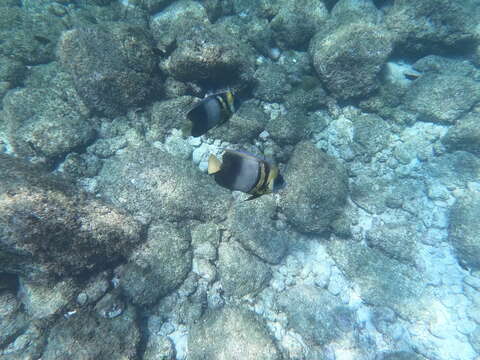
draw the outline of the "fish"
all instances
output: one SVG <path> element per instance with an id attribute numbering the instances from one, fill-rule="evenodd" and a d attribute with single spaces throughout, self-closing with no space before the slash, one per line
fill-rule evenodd
<path id="1" fill-rule="evenodd" d="M 211 129 L 227 121 L 235 111 L 235 98 L 233 92 L 229 90 L 226 91 L 208 95 L 189 110 L 186 117 L 191 121 L 190 135 L 194 137 L 198 137 L 206 133 Z"/>
<path id="2" fill-rule="evenodd" d="M 286 187 L 286 183 L 283 177 L 280 173 L 277 165 L 247 152 L 231 150 L 225 150 L 221 161 L 212 153 L 208 160 L 208 174 L 213 175 L 216 183 L 223 187 L 233 191 L 240 191 L 251 195 L 246 201 L 252 200 L 266 194 L 275 193 Z"/>

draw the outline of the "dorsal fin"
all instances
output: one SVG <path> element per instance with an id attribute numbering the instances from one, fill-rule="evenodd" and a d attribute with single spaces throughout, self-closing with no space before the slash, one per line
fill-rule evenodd
<path id="1" fill-rule="evenodd" d="M 220 161 L 215 155 L 211 154 L 208 160 L 208 174 L 213 174 L 218 173 L 221 169 L 221 163 Z"/>

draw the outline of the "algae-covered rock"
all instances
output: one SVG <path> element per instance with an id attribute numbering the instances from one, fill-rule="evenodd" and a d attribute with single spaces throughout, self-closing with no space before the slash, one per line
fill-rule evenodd
<path id="1" fill-rule="evenodd" d="M 205 314 L 203 318 L 191 327 L 188 337 L 188 358 L 192 360 L 208 359 L 213 360 L 233 359 L 252 360 L 278 360 L 282 358 L 273 341 L 269 335 L 266 328 L 257 318 L 254 314 L 249 311 L 234 307 L 228 307 L 222 309 L 211 311 Z"/>
<path id="2" fill-rule="evenodd" d="M 194 103 L 194 98 L 190 96 L 181 96 L 168 100 L 154 103 L 151 109 L 151 117 L 148 125 L 147 138 L 150 140 L 161 140 L 174 128 L 180 129 L 186 125 L 189 121 L 186 117 L 187 112 L 191 109 Z"/>
<path id="3" fill-rule="evenodd" d="M 336 2 L 331 11 L 331 16 L 335 26 L 340 26 L 352 23 L 357 22 L 361 19 L 361 23 L 371 23 L 373 24 L 378 23 L 381 18 L 381 14 L 372 0 L 364 0 L 360 1 L 356 0 L 340 0 Z"/>
<path id="4" fill-rule="evenodd" d="M 459 262 L 468 267 L 476 270 L 480 269 L 480 239 L 478 235 L 480 231 L 480 222 L 478 221 L 480 214 L 480 193 L 473 191 L 468 191 L 465 195 L 458 199 L 451 211 L 450 215 L 449 236 L 449 241 L 455 249 Z"/>
<path id="5" fill-rule="evenodd" d="M 0 37 L 2 40 L 0 44 L 0 56 L 4 56 L 21 62 L 28 65 L 44 64 L 54 60 L 55 49 L 58 38 L 63 30 L 66 28 L 61 19 L 45 12 L 37 12 L 33 10 L 28 11 L 25 7 L 11 6 L 2 2 L 0 5 Z"/>
<path id="6" fill-rule="evenodd" d="M 285 95 L 291 91 L 291 86 L 288 81 L 287 76 L 282 65 L 267 63 L 259 67 L 256 71 L 254 76 L 257 82 L 254 92 L 254 96 L 258 99 L 268 102 L 282 102 Z"/>
<path id="7" fill-rule="evenodd" d="M 29 323 L 28 316 L 22 311 L 20 302 L 12 291 L 2 291 L 0 294 L 0 325 L 2 329 L 0 333 L 0 347 L 4 348 L 7 345 L 27 328 Z"/>
<path id="8" fill-rule="evenodd" d="M 455 75 L 427 73 L 413 83 L 406 95 L 405 100 L 405 105 L 407 109 L 418 115 L 418 120 L 423 121 L 451 124 L 471 109 L 473 105 L 480 101 L 480 83 L 468 77 Z"/>
<path id="9" fill-rule="evenodd" d="M 171 3 L 175 1 L 173 0 L 130 0 L 131 3 L 137 6 L 139 6 L 143 8 L 152 14 L 154 14 L 158 12 L 167 6 Z"/>
<path id="10" fill-rule="evenodd" d="M 220 219 L 225 217 L 230 200 L 230 193 L 214 183 L 213 179 L 206 177 L 192 165 L 191 160 L 182 160 L 175 156 L 152 147 L 142 147 L 135 149 L 129 149 L 106 160 L 98 178 L 99 191 L 106 199 L 136 215 L 145 217 L 146 219 L 177 220 L 193 219 L 204 220 Z"/>
<path id="11" fill-rule="evenodd" d="M 283 48 L 305 49 L 310 39 L 320 27 L 328 19 L 328 12 L 326 7 L 323 2 L 314 0 L 281 0 L 278 7 L 279 11 L 273 18 L 270 23 L 273 32 L 273 36 L 277 44 Z"/>
<path id="12" fill-rule="evenodd" d="M 133 308 L 128 308 L 122 315 L 115 318 L 107 319 L 97 316 L 92 312 L 81 312 L 70 318 L 60 318 L 58 322 L 51 328 L 42 358 L 46 360 L 104 359 L 109 358 L 132 360 L 137 358 L 137 347 L 140 341 L 140 334 L 137 323 L 137 318 Z"/>
<path id="13" fill-rule="evenodd" d="M 74 282 L 70 279 L 65 279 L 58 282 L 53 285 L 49 284 L 45 285 L 23 280 L 20 281 L 19 296 L 26 312 L 32 320 L 46 318 L 64 311 L 67 305 L 72 302 L 76 288 Z"/>
<path id="14" fill-rule="evenodd" d="M 312 286 L 304 285 L 297 285 L 278 295 L 275 301 L 279 309 L 287 314 L 289 326 L 304 337 L 308 342 L 318 345 L 324 345 L 335 339 L 344 331 L 352 330 L 353 326 L 354 315 L 351 310 L 342 305 L 338 298 L 334 296 L 326 290 Z"/>
<path id="15" fill-rule="evenodd" d="M 252 142 L 264 129 L 266 122 L 266 116 L 259 105 L 256 101 L 250 100 L 252 101 L 247 101 L 241 104 L 237 111 L 232 115 L 230 119 L 223 124 L 209 131 L 207 135 L 214 138 L 218 138 L 231 143 L 239 143 Z"/>
<path id="16" fill-rule="evenodd" d="M 359 154 L 363 154 L 371 157 L 389 145 L 390 136 L 389 129 L 389 124 L 379 116 L 372 114 L 360 114 L 352 119 L 354 123 L 353 140 L 355 144 L 355 149 Z"/>
<path id="17" fill-rule="evenodd" d="M 226 295 L 232 297 L 239 298 L 249 294 L 255 294 L 262 290 L 268 283 L 271 277 L 271 273 L 269 267 L 253 255 L 245 250 L 233 241 L 221 244 L 219 248 L 219 261 L 218 266 L 221 284 Z"/>
<path id="18" fill-rule="evenodd" d="M 249 45 L 233 37 L 227 33 L 222 31 L 218 28 L 205 26 L 199 31 L 188 32 L 179 45 L 168 59 L 166 67 L 169 73 L 179 80 L 184 81 L 196 81 L 205 82 L 219 87 L 229 85 L 247 86 L 252 80 L 255 60 L 253 50 Z"/>
<path id="19" fill-rule="evenodd" d="M 88 199 L 80 193 L 74 192 L 69 185 L 58 179 L 47 175 L 38 168 L 26 162 L 0 154 L 0 272 L 17 274 L 31 280 L 50 280 L 59 277 L 78 275 L 107 265 L 118 260 L 132 249 L 140 240 L 142 226 L 124 213 L 97 200 Z"/>
<path id="20" fill-rule="evenodd" d="M 470 113 L 465 116 L 457 120 L 454 126 L 450 128 L 446 134 L 441 140 L 449 151 L 468 151 L 480 157 L 480 113 Z"/>
<path id="21" fill-rule="evenodd" d="M 380 251 L 354 241 L 340 240 L 329 241 L 327 251 L 334 260 L 336 264 L 349 280 L 353 282 L 358 288 L 363 301 L 370 305 L 390 307 L 401 316 L 411 316 L 416 313 L 420 313 L 425 310 L 420 301 L 425 285 L 419 272 L 410 265 L 403 264 L 385 255 Z"/>
<path id="22" fill-rule="evenodd" d="M 64 32 L 59 44 L 58 54 L 63 67 L 72 75 L 77 92 L 89 108 L 109 116 L 118 115 L 133 107 L 143 104 L 158 83 L 158 79 L 153 76 L 155 65 L 155 59 L 152 46 L 152 40 L 146 30 L 138 26 L 118 23 L 107 27 L 85 27 Z"/>
<path id="23" fill-rule="evenodd" d="M 182 39 L 188 30 L 201 25 L 208 25 L 209 22 L 205 8 L 198 2 L 190 0 L 180 0 L 182 1 L 177 1 L 153 16 L 150 21 L 150 28 L 153 36 L 156 42 L 156 46 L 160 49 L 165 51 L 178 39 Z"/>
<path id="24" fill-rule="evenodd" d="M 312 118 L 308 116 L 306 112 L 301 110 L 293 109 L 288 111 L 284 114 L 280 114 L 277 118 L 270 119 L 266 127 L 266 130 L 275 141 L 280 145 L 290 144 L 291 145 L 297 143 L 304 138 L 311 132 L 313 127 Z"/>
<path id="25" fill-rule="evenodd" d="M 147 241 L 133 252 L 128 262 L 121 271 L 121 286 L 125 294 L 130 301 L 137 305 L 152 305 L 161 297 L 166 295 L 182 284 L 191 268 L 192 254 L 188 235 L 182 230 L 177 229 L 168 223 L 151 225 L 148 232 Z"/>
<path id="26" fill-rule="evenodd" d="M 307 141 L 297 144 L 290 160 L 284 176 L 287 183 L 281 205 L 289 222 L 299 230 L 305 232 L 321 233 L 327 230 L 329 225 L 341 212 L 346 201 L 348 190 L 347 175 L 345 169 L 337 161 L 320 150 Z"/>
<path id="27" fill-rule="evenodd" d="M 379 84 L 378 76 L 393 48 L 390 34 L 382 27 L 370 24 L 354 23 L 339 28 L 327 35 L 322 32 L 317 33 L 310 43 L 309 51 L 318 75 L 329 91 L 335 96 L 342 99 L 354 98 L 367 95 L 378 88 Z"/>
<path id="28" fill-rule="evenodd" d="M 478 5 L 473 1 L 467 1 L 460 3 L 447 0 L 429 0 L 418 2 L 406 0 L 395 1 L 385 17 L 385 21 L 389 29 L 395 35 L 398 48 L 414 54 L 437 53 L 448 48 L 462 49 L 473 45 L 476 40 L 475 28 L 476 24 L 474 19 L 478 16 Z"/>
<path id="29" fill-rule="evenodd" d="M 95 134 L 93 126 L 88 121 L 81 105 L 70 101 L 52 88 L 26 88 L 11 91 L 5 96 L 4 103 L 5 118 L 8 136 L 16 153 L 21 156 L 35 156 L 52 160 L 62 156 L 73 150 L 84 146 L 93 140 Z"/>
<path id="30" fill-rule="evenodd" d="M 236 202 L 231 209 L 228 220 L 229 228 L 234 238 L 243 245 L 243 247 L 269 263 L 278 264 L 285 254 L 289 237 L 288 232 L 276 230 L 274 220 L 276 209 L 275 201 L 273 197 L 267 195 L 255 200 L 255 202 Z"/>

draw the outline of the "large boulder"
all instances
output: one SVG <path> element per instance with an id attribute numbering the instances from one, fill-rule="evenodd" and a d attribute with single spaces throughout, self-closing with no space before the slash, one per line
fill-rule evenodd
<path id="1" fill-rule="evenodd" d="M 470 113 L 463 117 L 457 120 L 456 124 L 447 131 L 446 135 L 441 140 L 449 151 L 468 151 L 480 157 L 480 129 L 479 125 L 480 121 L 480 113 Z"/>
<path id="2" fill-rule="evenodd" d="M 478 40 L 475 28 L 477 24 L 474 19 L 478 18 L 479 7 L 475 1 L 469 0 L 460 3 L 447 0 L 429 0 L 414 2 L 407 0 L 395 1 L 385 17 L 385 21 L 389 29 L 396 36 L 396 47 L 412 54 L 436 53 L 451 49 L 464 49 L 472 46 Z"/>
<path id="3" fill-rule="evenodd" d="M 380 26 L 360 23 L 345 25 L 326 35 L 322 32 L 317 33 L 311 42 L 309 50 L 315 68 L 320 78 L 332 95 L 341 99 L 355 98 L 367 95 L 379 87 L 379 81 L 378 76 L 393 49 L 390 33 Z"/>
<path id="4" fill-rule="evenodd" d="M 46 360 L 65 360 L 70 359 L 74 360 L 87 359 L 105 359 L 110 358 L 132 360 L 137 358 L 137 347 L 140 342 L 140 333 L 134 309 L 130 308 L 125 311 L 121 316 L 107 319 L 99 316 L 92 312 L 85 311 L 69 318 L 60 318 L 58 322 L 51 328 L 42 358 Z"/>
<path id="5" fill-rule="evenodd" d="M 346 201 L 348 193 L 347 171 L 336 160 L 317 148 L 309 142 L 300 142 L 296 147 L 288 164 L 285 174 L 286 185 L 285 192 L 281 205 L 289 222 L 300 231 L 311 233 L 321 233 L 327 230 L 330 223 L 341 213 Z"/>
<path id="6" fill-rule="evenodd" d="M 152 45 L 152 40 L 146 30 L 138 26 L 117 23 L 108 27 L 97 26 L 76 29 L 64 32 L 59 43 L 58 54 L 63 67 L 72 75 L 76 90 L 89 108 L 109 116 L 114 116 L 124 112 L 128 109 L 139 106 L 145 102 L 158 81 L 153 75 L 156 63 Z"/>
<path id="7" fill-rule="evenodd" d="M 188 234 L 167 223 L 149 226 L 148 237 L 147 242 L 143 244 L 132 253 L 128 262 L 121 271 L 121 287 L 129 300 L 136 305 L 152 305 L 161 297 L 166 295 L 182 284 L 191 269 L 192 255 Z"/>
<path id="8" fill-rule="evenodd" d="M 150 28 L 153 36 L 156 42 L 156 47 L 164 51 L 168 50 L 174 43 L 178 39 L 182 39 L 186 31 L 200 25 L 210 25 L 205 8 L 198 2 L 190 0 L 183 0 L 179 1 L 176 1 L 165 9 L 151 17 L 150 24 Z"/>
<path id="9" fill-rule="evenodd" d="M 314 0 L 281 0 L 279 6 L 279 11 L 273 18 L 270 23 L 273 32 L 273 36 L 277 44 L 283 48 L 305 49 L 310 39 L 320 27 L 328 19 L 328 11 L 323 2 Z"/>
<path id="10" fill-rule="evenodd" d="M 238 244 L 233 241 L 226 243 L 222 243 L 219 248 L 219 259 L 218 266 L 221 283 L 226 295 L 238 298 L 250 294 L 255 294 L 262 290 L 268 283 L 271 277 L 271 272 L 268 266 L 252 254 L 245 250 Z"/>
<path id="11" fill-rule="evenodd" d="M 254 314 L 249 311 L 235 307 L 230 307 L 208 312 L 203 318 L 191 327 L 188 337 L 188 358 L 192 360 L 199 360 L 203 359 L 216 360 L 238 359 L 247 360 L 274 360 L 281 359 L 281 355 L 268 333 L 266 328 L 257 318 Z"/>
<path id="12" fill-rule="evenodd" d="M 275 301 L 278 308 L 282 311 L 286 313 L 290 327 L 304 337 L 310 344 L 319 345 L 325 345 L 339 336 L 345 331 L 352 330 L 354 319 L 354 315 L 352 311 L 343 305 L 340 300 L 324 289 L 306 285 L 297 285 L 278 295 Z"/>
<path id="13" fill-rule="evenodd" d="M 53 88 L 24 88 L 10 91 L 6 96 L 3 103 L 8 137 L 16 153 L 21 156 L 35 156 L 51 160 L 55 160 L 78 148 L 84 147 L 94 139 L 95 133 L 93 125 L 88 121 L 86 112 L 81 102 L 75 102 L 76 98 L 67 99 Z"/>
<path id="14" fill-rule="evenodd" d="M 335 240 L 328 244 L 328 252 L 347 279 L 357 286 L 363 301 L 370 305 L 388 307 L 392 309 L 402 317 L 407 317 L 419 315 L 426 309 L 421 301 L 426 285 L 421 274 L 414 267 L 402 263 L 384 254 L 379 250 L 371 248 L 355 241 Z"/>
<path id="15" fill-rule="evenodd" d="M 166 66 L 167 71 L 174 77 L 181 81 L 197 81 L 219 87 L 228 85 L 243 86 L 250 84 L 253 77 L 255 59 L 253 49 L 247 44 L 223 31 L 219 28 L 208 26 L 204 26 L 201 31 L 197 29 L 191 32 L 187 32 L 177 48 L 173 52 L 167 61 Z"/>
<path id="16" fill-rule="evenodd" d="M 459 262 L 465 266 L 476 270 L 480 269 L 480 239 L 478 235 L 480 231 L 480 222 L 478 221 L 480 214 L 480 193 L 476 191 L 468 191 L 465 195 L 458 199 L 451 211 L 450 215 L 449 240 L 452 245 L 455 249 Z"/>
<path id="17" fill-rule="evenodd" d="M 234 238 L 246 249 L 250 251 L 263 260 L 269 263 L 278 264 L 286 253 L 289 236 L 287 232 L 275 229 L 275 223 L 274 218 L 276 214 L 276 208 L 275 199 L 271 196 L 267 195 L 250 202 L 237 202 L 233 205 L 229 214 L 228 223 L 228 227 Z"/>
<path id="18" fill-rule="evenodd" d="M 427 73 L 414 82 L 407 93 L 404 102 L 407 109 L 416 114 L 418 120 L 439 123 L 450 124 L 454 123 L 457 119 L 468 112 L 474 105 L 480 101 L 480 83 L 466 76 L 451 74 L 443 74 Z"/>
<path id="19" fill-rule="evenodd" d="M 124 208 L 133 214 L 143 217 L 148 221 L 153 219 L 177 221 L 189 219 L 206 220 L 218 220 L 226 216 L 226 211 L 231 200 L 230 193 L 214 183 L 213 179 L 206 176 L 193 166 L 190 160 L 183 160 L 175 156 L 152 147 L 141 147 L 128 149 L 106 160 L 98 178 L 99 192 L 107 199 L 116 205 Z"/>
<path id="20" fill-rule="evenodd" d="M 48 280 L 83 274 L 96 268 L 100 268 L 117 261 L 127 254 L 141 239 L 142 226 L 124 213 L 97 200 L 91 200 L 72 189 L 69 185 L 58 179 L 47 175 L 38 168 L 26 162 L 0 154 L 0 272 L 17 274 L 31 280 Z"/>

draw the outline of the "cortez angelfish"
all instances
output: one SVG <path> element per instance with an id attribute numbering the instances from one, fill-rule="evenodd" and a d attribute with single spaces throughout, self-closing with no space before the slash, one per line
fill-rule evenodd
<path id="1" fill-rule="evenodd" d="M 246 200 L 252 200 L 262 195 L 276 192 L 280 190 L 285 186 L 285 182 L 276 165 L 249 153 L 231 150 L 225 150 L 221 162 L 214 154 L 210 155 L 208 162 L 208 173 L 214 176 L 215 181 L 221 186 L 231 190 L 240 191 L 252 195 Z"/>
<path id="2" fill-rule="evenodd" d="M 228 91 L 212 94 L 207 96 L 199 102 L 187 113 L 187 117 L 191 122 L 191 136 L 196 137 L 203 135 L 209 130 L 227 121 L 235 111 L 234 101 L 235 103 L 233 92 L 228 90 Z"/>

